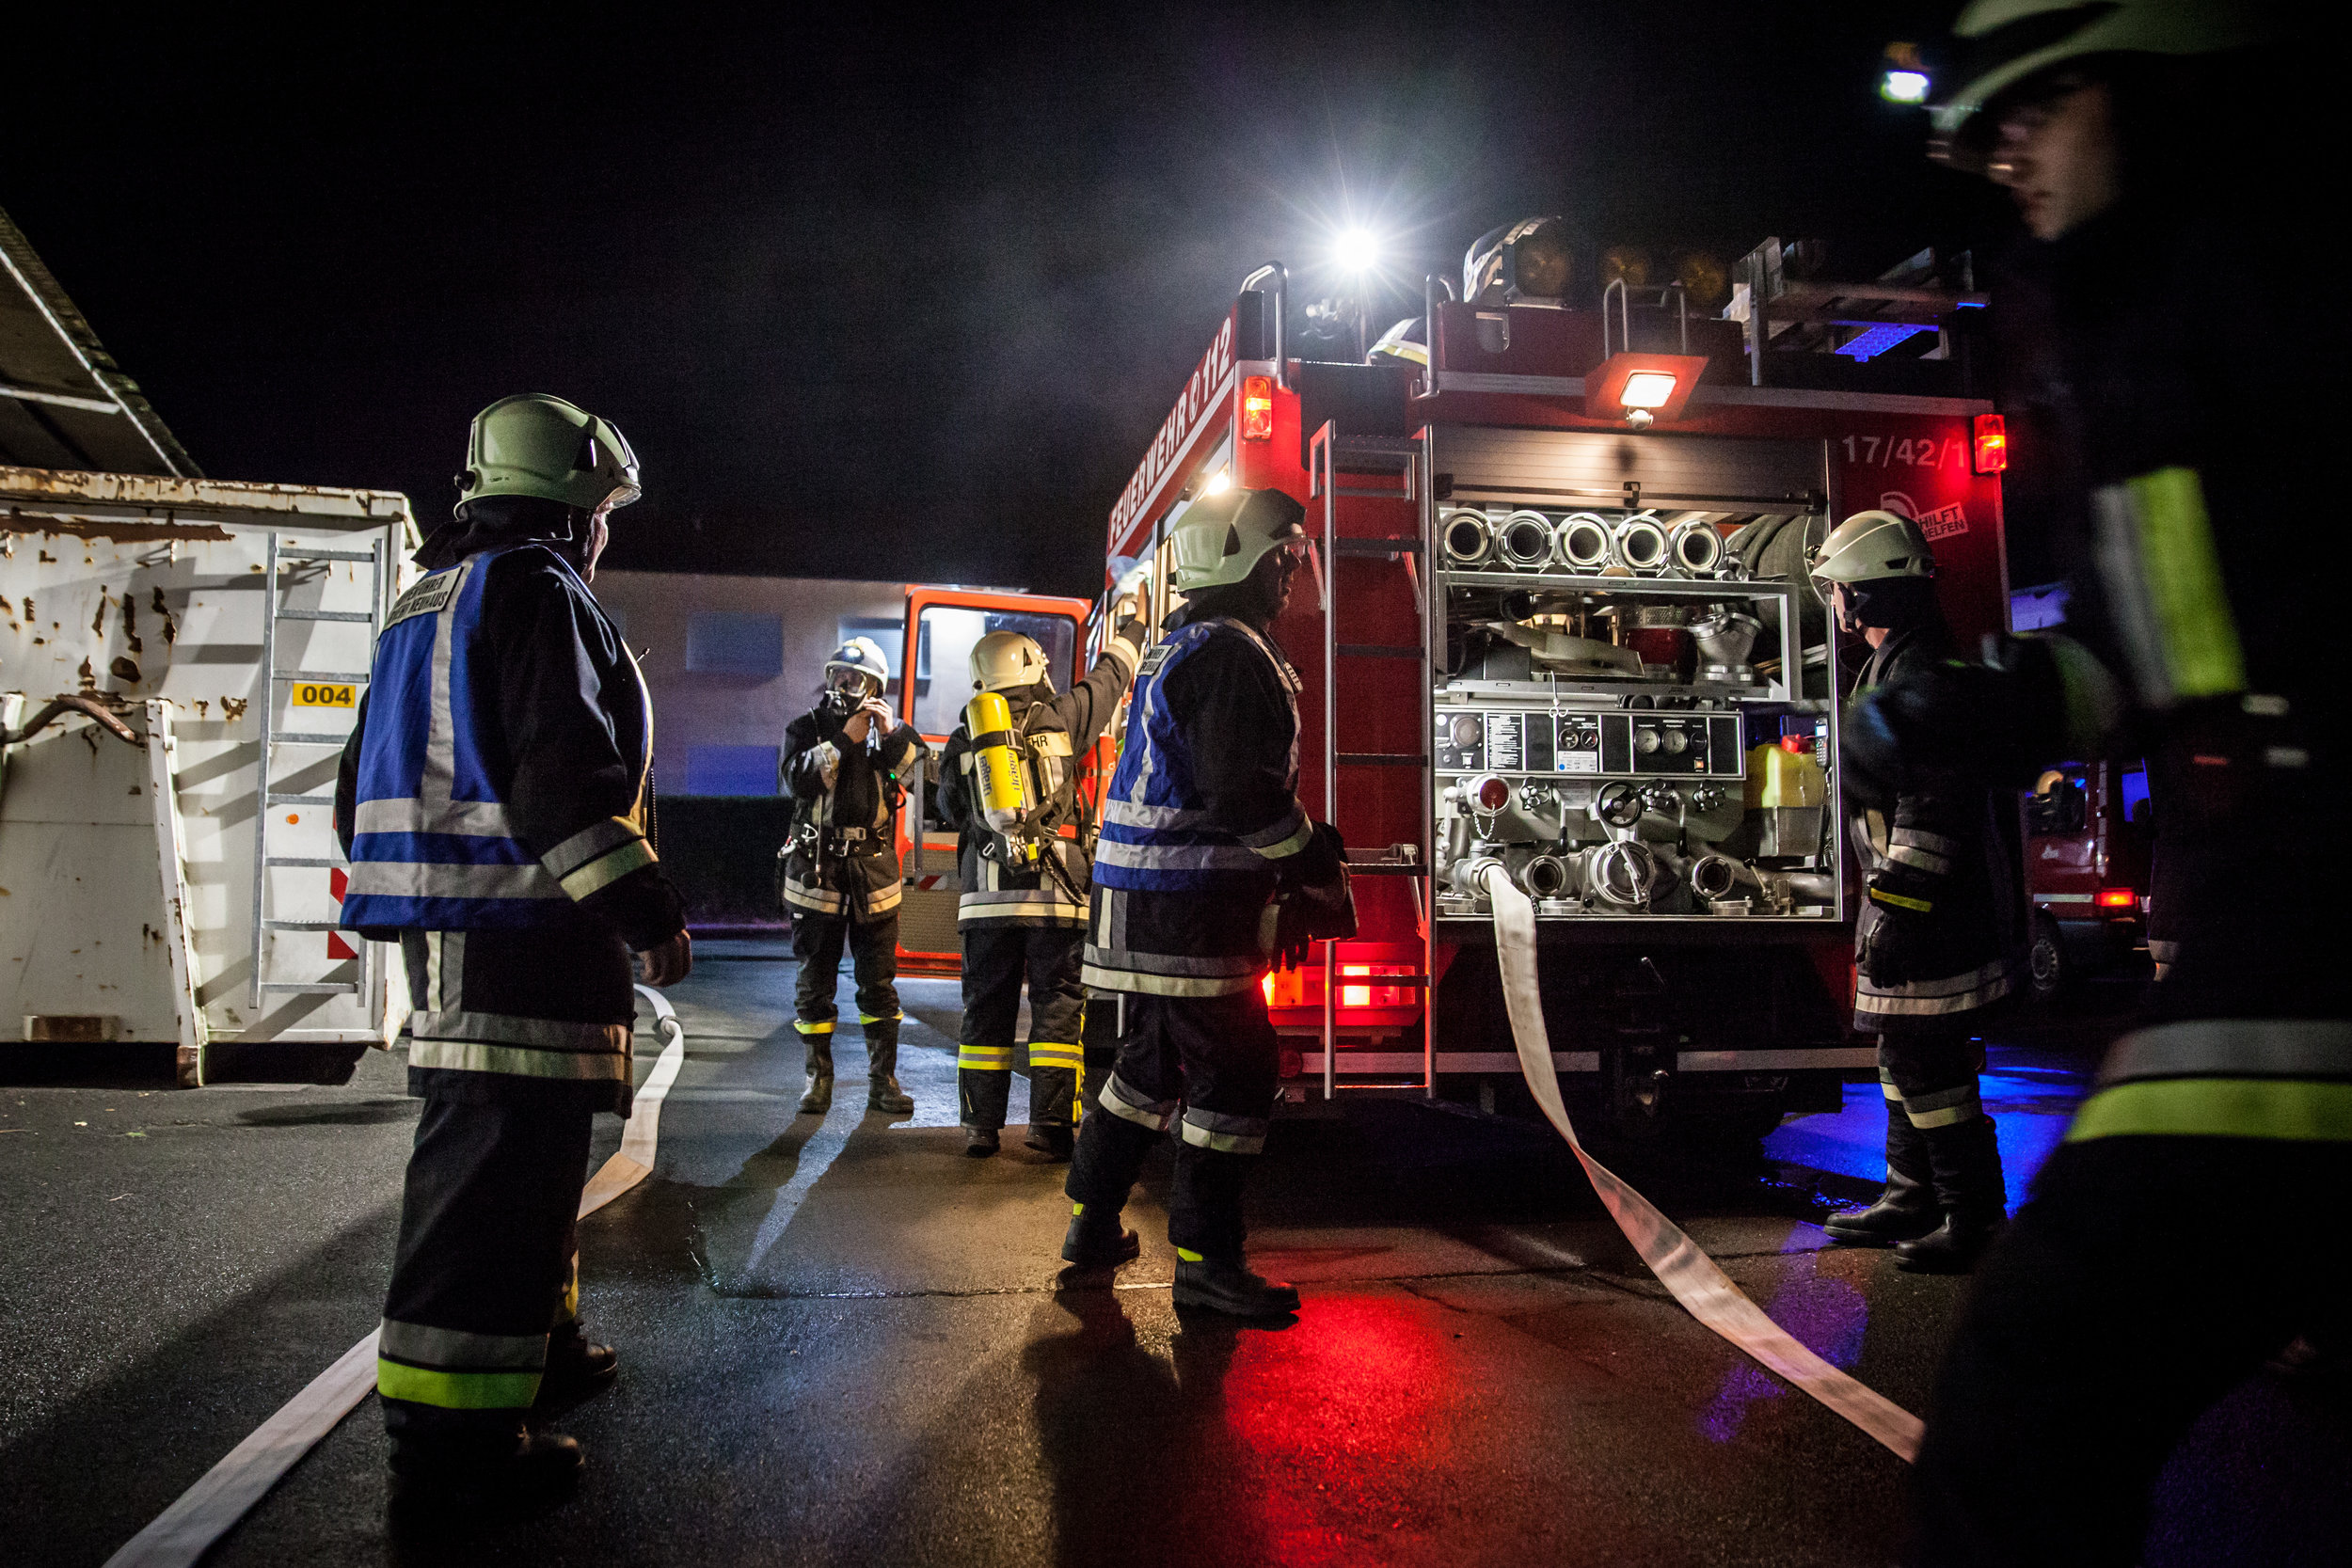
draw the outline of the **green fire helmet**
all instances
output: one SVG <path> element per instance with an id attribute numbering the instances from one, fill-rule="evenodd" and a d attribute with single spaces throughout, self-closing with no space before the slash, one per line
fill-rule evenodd
<path id="1" fill-rule="evenodd" d="M 1285 493 L 1270 489 L 1231 490 L 1199 499 L 1184 514 L 1172 535 L 1170 586 L 1180 594 L 1244 582 L 1267 552 L 1306 539 L 1303 505 Z"/>
<path id="2" fill-rule="evenodd" d="M 2245 0 L 2107 0 L 2088 5 L 2079 0 L 1973 0 L 1954 22 L 1957 58 L 1948 72 L 1954 89 L 1931 106 L 1931 157 L 1971 172 L 1983 172 L 1993 137 L 1982 113 L 1994 99 L 2058 67 L 2108 54 L 2197 55 L 2252 46 L 2269 37 L 2264 7 Z"/>
<path id="3" fill-rule="evenodd" d="M 1893 512 L 1873 509 L 1852 515 L 1833 531 L 1808 560 L 1808 573 L 1818 583 L 1865 583 L 1900 578 L 1931 578 L 1936 574 L 1932 553 L 1923 531 L 1915 520 Z"/>
<path id="4" fill-rule="evenodd" d="M 487 497 L 526 497 L 549 500 L 589 511 L 629 504 L 641 495 L 637 459 L 626 439 L 612 424 L 563 399 L 545 394 L 524 394 L 499 399 L 475 417 L 470 429 L 466 468 L 456 476 L 460 505 Z"/>

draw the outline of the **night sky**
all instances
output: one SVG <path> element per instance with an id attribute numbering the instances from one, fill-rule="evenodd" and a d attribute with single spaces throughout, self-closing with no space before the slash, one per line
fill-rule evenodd
<path id="1" fill-rule="evenodd" d="M 144 10 L 56 25 L 15 21 L 0 198 L 208 474 L 403 489 L 428 524 L 445 512 L 470 414 L 509 391 L 556 391 L 616 420 L 640 451 L 647 498 L 618 515 L 612 565 L 1013 584 L 1084 594 L 1099 584 L 1105 515 L 1245 274 L 1269 256 L 1291 262 L 1296 303 L 1332 288 L 1331 232 L 1353 220 L 1391 237 L 1392 319 L 1416 312 L 1422 273 L 1454 272 L 1477 233 L 1516 216 L 1560 211 L 1602 241 L 1739 256 L 1766 235 L 1829 237 L 1844 275 L 1866 276 L 1927 243 L 1996 243 L 2008 229 L 1981 187 L 1925 164 L 1923 118 L 1876 99 L 1880 50 L 1893 38 L 1936 39 L 1954 5 L 1343 7 L 979 11 L 960 24 L 898 9 L 848 30 L 642 8 L 632 16 L 577 8 L 437 22 L 381 8 L 372 29 L 325 34 L 190 17 L 158 27 Z"/>

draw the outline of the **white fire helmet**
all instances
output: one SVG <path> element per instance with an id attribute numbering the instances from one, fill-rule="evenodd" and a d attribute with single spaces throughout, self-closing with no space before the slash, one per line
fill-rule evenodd
<path id="1" fill-rule="evenodd" d="M 1049 666 L 1041 645 L 1033 639 L 1016 631 L 996 631 L 986 634 L 975 643 L 969 659 L 975 690 L 1000 691 L 1044 683 L 1051 689 Z"/>
<path id="2" fill-rule="evenodd" d="M 856 670 L 866 675 L 870 683 L 869 694 L 878 695 L 885 689 L 888 677 L 887 660 L 880 645 L 870 637 L 857 636 L 847 641 L 833 654 L 824 666 L 825 684 L 832 685 L 837 673 L 843 670 Z"/>

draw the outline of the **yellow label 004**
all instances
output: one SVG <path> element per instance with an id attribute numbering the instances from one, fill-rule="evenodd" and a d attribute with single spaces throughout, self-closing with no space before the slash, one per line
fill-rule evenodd
<path id="1" fill-rule="evenodd" d="M 352 708 L 357 705 L 355 688 L 352 684 L 297 683 L 293 688 L 292 705 L 308 707 Z"/>

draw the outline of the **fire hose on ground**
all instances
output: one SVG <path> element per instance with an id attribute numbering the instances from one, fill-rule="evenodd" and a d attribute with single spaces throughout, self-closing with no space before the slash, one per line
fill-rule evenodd
<path id="1" fill-rule="evenodd" d="M 1532 1094 L 1576 1156 L 1600 1199 L 1629 1243 L 1674 1297 L 1704 1325 L 1909 1462 L 1915 1457 L 1924 1426 L 1919 1418 L 1832 1365 L 1772 1322 L 1689 1236 L 1629 1184 L 1592 1157 L 1581 1145 L 1565 1108 L 1541 1009 L 1533 904 L 1498 863 L 1483 873 L 1484 890 L 1490 899 L 1505 1002 L 1520 1064 Z"/>
<path id="2" fill-rule="evenodd" d="M 240 1444 L 107 1560 L 106 1568 L 190 1568 L 304 1456 L 375 1388 L 377 1331 L 372 1330 Z M 651 1008 L 665 1044 L 645 1083 L 636 1092 L 620 1148 L 585 1184 L 578 1213 L 583 1218 L 635 1187 L 650 1174 L 656 1160 L 660 1105 L 682 1068 L 684 1034 L 672 1006 L 660 991 L 640 984 L 635 989 Z"/>

